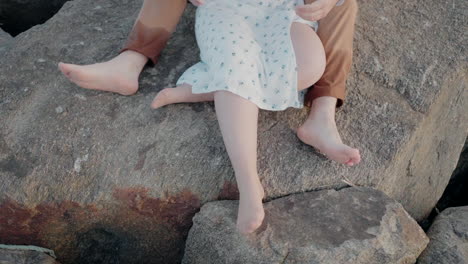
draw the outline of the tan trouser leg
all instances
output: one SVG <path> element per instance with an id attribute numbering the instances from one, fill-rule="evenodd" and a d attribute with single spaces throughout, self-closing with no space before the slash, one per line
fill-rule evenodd
<path id="1" fill-rule="evenodd" d="M 124 47 L 118 52 L 120 53 L 126 50 L 132 50 L 140 53 L 149 58 L 153 65 L 157 63 L 160 54 L 166 45 L 168 40 L 175 29 L 180 19 L 187 4 L 187 0 L 145 0 L 135 23 Z"/>
<path id="2" fill-rule="evenodd" d="M 313 100 L 318 97 L 325 96 L 331 96 L 337 98 L 337 107 L 340 107 L 343 103 L 345 96 L 346 88 L 345 90 L 346 80 L 352 64 L 354 28 L 358 7 L 356 0 L 345 0 L 343 5 L 334 7 L 326 17 L 319 21 L 318 34 L 325 48 L 327 62 L 325 72 L 321 78 L 314 86 L 309 89 L 305 97 L 304 104 L 310 108 Z"/>

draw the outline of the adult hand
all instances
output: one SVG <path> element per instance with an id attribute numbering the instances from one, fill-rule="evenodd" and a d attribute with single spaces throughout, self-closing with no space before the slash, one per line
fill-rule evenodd
<path id="1" fill-rule="evenodd" d="M 302 5 L 296 6 L 296 14 L 302 18 L 309 21 L 317 21 L 325 17 L 337 3 L 339 1 L 337 0 L 317 0 L 309 4 Z M 310 1 L 311 0 L 305 0 L 306 3 Z"/>
<path id="2" fill-rule="evenodd" d="M 192 4 L 198 7 L 199 6 L 203 4 L 204 4 L 205 0 L 189 0 Z M 173 0 L 169 0 L 171 1 Z"/>

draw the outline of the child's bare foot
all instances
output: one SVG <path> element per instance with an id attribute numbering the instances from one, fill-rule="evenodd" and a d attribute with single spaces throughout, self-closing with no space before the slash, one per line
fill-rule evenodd
<path id="1" fill-rule="evenodd" d="M 77 85 L 83 88 L 90 89 L 114 92 L 124 95 L 130 95 L 135 93 L 138 89 L 138 77 L 147 61 L 147 58 L 143 55 L 134 51 L 128 50 L 121 53 L 116 57 L 106 62 L 92 64 L 90 65 L 81 65 L 69 64 L 60 62 L 58 65 L 59 69 L 73 82 Z"/>
<path id="2" fill-rule="evenodd" d="M 259 181 L 254 184 L 245 184 L 245 186 L 239 188 L 240 190 L 240 195 L 238 211 L 238 216 L 236 226 L 240 233 L 245 234 L 251 233 L 255 231 L 262 223 L 265 215 L 263 207 L 262 200 L 264 197 L 264 191 L 262 186 Z"/>
<path id="3" fill-rule="evenodd" d="M 168 87 L 163 89 L 156 95 L 151 104 L 151 108 L 156 109 L 163 106 L 168 104 L 179 103 L 195 102 L 214 101 L 214 94 L 213 92 L 198 94 L 193 94 L 191 89 L 192 85 L 185 83 L 174 88 Z"/>
<path id="4" fill-rule="evenodd" d="M 358 149 L 352 148 L 344 144 L 341 139 L 338 132 L 335 121 L 335 112 L 336 98 L 327 96 L 316 98 L 313 102 L 311 110 L 308 118 L 304 124 L 297 129 L 297 135 L 301 141 L 317 149 L 326 156 L 331 159 L 338 162 L 351 166 L 359 163 L 361 158 Z"/>

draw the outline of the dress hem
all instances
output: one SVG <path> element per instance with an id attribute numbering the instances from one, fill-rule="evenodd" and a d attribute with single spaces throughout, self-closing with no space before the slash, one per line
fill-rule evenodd
<path id="1" fill-rule="evenodd" d="M 186 84 L 191 85 L 191 90 L 192 94 L 200 94 L 213 92 L 220 91 L 227 91 L 239 96 L 255 104 L 260 109 L 270 111 L 283 111 L 289 108 L 303 109 L 305 104 L 301 103 L 297 106 L 293 105 L 284 105 L 280 107 L 276 108 L 271 108 L 271 106 L 266 104 L 253 98 L 249 98 L 241 93 L 237 92 L 227 89 L 220 88 L 214 89 L 207 89 L 202 91 L 193 89 L 193 85 L 185 81 L 184 81 L 180 83 L 176 83 L 176 87 L 185 83 Z"/>

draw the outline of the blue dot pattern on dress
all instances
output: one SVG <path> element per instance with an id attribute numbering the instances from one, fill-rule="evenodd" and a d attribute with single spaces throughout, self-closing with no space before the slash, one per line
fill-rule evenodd
<path id="1" fill-rule="evenodd" d="M 186 70 L 177 80 L 176 85 L 187 83 L 192 85 L 192 94 L 204 93 L 221 90 L 227 90 L 253 102 L 261 109 L 277 111 L 285 109 L 289 107 L 302 108 L 306 89 L 297 91 L 297 65 L 290 33 L 291 23 L 295 21 L 305 23 L 317 30 L 317 22 L 306 21 L 295 14 L 294 7 L 299 4 L 304 4 L 303 0 L 212 0 L 197 8 L 196 12 L 195 33 L 200 52 L 200 61 Z"/>

